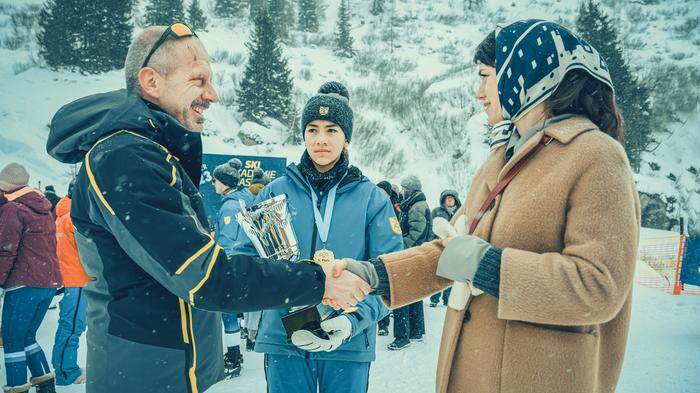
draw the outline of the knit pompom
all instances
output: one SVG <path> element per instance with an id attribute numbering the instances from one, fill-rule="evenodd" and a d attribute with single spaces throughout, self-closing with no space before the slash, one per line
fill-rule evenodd
<path id="1" fill-rule="evenodd" d="M 337 94 L 343 97 L 349 101 L 350 98 L 348 89 L 342 84 L 336 81 L 327 82 L 320 86 L 318 93 L 323 94 Z"/>
<path id="2" fill-rule="evenodd" d="M 243 167 L 243 165 L 240 159 L 236 158 L 231 158 L 227 163 L 230 167 L 237 171 L 240 171 Z"/>

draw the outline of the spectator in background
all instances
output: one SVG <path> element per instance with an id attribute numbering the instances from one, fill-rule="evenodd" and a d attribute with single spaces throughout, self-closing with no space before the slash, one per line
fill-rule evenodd
<path id="1" fill-rule="evenodd" d="M 257 196 L 257 195 L 270 181 L 269 177 L 267 176 L 261 168 L 255 168 L 253 171 L 253 175 L 249 189 L 252 194 Z"/>
<path id="2" fill-rule="evenodd" d="M 245 327 L 242 332 L 245 334 L 246 344 L 246 350 L 253 350 L 255 338 L 257 334 L 257 330 L 260 322 L 262 311 L 254 311 L 252 312 L 244 313 L 243 323 Z M 248 188 L 253 195 L 257 196 L 259 193 L 270 181 L 269 177 L 264 172 L 261 168 L 255 168 L 253 171 L 253 175 L 250 186 Z"/>
<path id="3" fill-rule="evenodd" d="M 55 214 L 55 209 L 58 202 L 60 201 L 61 197 L 58 196 L 53 185 L 47 185 L 44 190 L 44 195 L 46 198 L 51 204 L 51 212 Z"/>
<path id="4" fill-rule="evenodd" d="M 376 184 L 380 189 L 384 191 L 389 198 L 394 210 L 395 215 L 397 219 L 400 223 L 401 218 L 400 199 L 399 195 L 395 188 L 392 184 L 385 180 Z M 388 329 L 390 322 L 390 314 L 389 314 L 378 322 L 378 336 L 387 336 L 389 333 Z"/>
<path id="5" fill-rule="evenodd" d="M 62 198 L 56 206 L 56 228 L 57 252 L 60 269 L 64 282 L 64 294 L 59 304 L 60 309 L 52 356 L 52 363 L 56 376 L 56 384 L 61 386 L 86 383 L 85 370 L 80 368 L 78 364 L 78 353 L 79 341 L 86 328 L 86 307 L 87 301 L 83 292 L 86 283 L 92 279 L 85 271 L 79 257 L 72 221 L 70 216 L 72 191 L 74 187 L 74 181 L 70 182 L 67 195 Z"/>
<path id="6" fill-rule="evenodd" d="M 213 183 L 217 194 L 222 195 L 222 203 L 217 215 L 215 230 L 215 241 L 220 244 L 226 254 L 234 255 L 234 247 L 246 237 L 245 233 L 238 223 L 236 216 L 241 210 L 240 199 L 248 205 L 253 204 L 254 196 L 245 186 L 239 185 L 241 178 L 240 172 L 243 167 L 242 163 L 238 158 L 233 158 L 227 162 L 216 167 L 213 172 Z M 226 378 L 234 378 L 239 376 L 241 371 L 242 356 L 240 350 L 241 334 L 237 313 L 223 313 L 222 318 L 224 326 L 226 351 L 224 358 L 224 371 Z"/>
<path id="7" fill-rule="evenodd" d="M 2 319 L 2 331 L 7 382 L 4 391 L 14 393 L 28 392 L 33 385 L 38 393 L 55 392 L 55 380 L 42 349 L 36 341 L 36 333 L 44 317 L 56 290 L 62 283 L 56 252 L 56 229 L 51 211 L 51 203 L 40 193 L 28 187 L 29 175 L 24 167 L 16 163 L 10 163 L 0 171 L 0 193 L 7 202 L 0 206 L 0 272 L 0 286 L 6 291 Z M 27 368 L 32 375 L 28 383 Z"/>
<path id="8" fill-rule="evenodd" d="M 440 206 L 436 207 L 432 212 L 432 218 L 441 217 L 448 221 L 450 221 L 456 212 L 461 206 L 461 202 L 458 195 L 457 191 L 448 189 L 442 192 L 439 200 Z M 441 293 L 439 292 L 431 296 L 430 301 L 430 307 L 435 307 L 439 304 L 441 295 L 442 293 L 442 303 L 446 306 L 448 302 L 451 289 L 451 287 L 446 289 Z M 437 235 L 433 234 L 433 239 L 438 239 Z"/>
<path id="9" fill-rule="evenodd" d="M 406 248 L 418 246 L 430 240 L 432 236 L 432 219 L 430 210 L 427 204 L 420 180 L 415 176 L 409 176 L 400 183 L 404 191 L 404 198 L 400 206 L 402 214 L 400 222 L 404 243 Z M 419 301 L 394 310 L 394 334 L 395 340 L 388 346 L 388 350 L 401 350 L 410 345 L 411 340 L 422 341 L 425 331 L 423 307 L 423 300 Z"/>

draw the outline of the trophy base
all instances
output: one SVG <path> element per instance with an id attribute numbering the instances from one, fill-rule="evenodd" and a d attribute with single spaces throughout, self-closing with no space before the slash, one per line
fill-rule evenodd
<path id="1" fill-rule="evenodd" d="M 327 333 L 321 328 L 320 324 L 322 320 L 321 316 L 316 306 L 312 305 L 292 312 L 281 318 L 287 337 L 287 342 L 291 344 L 291 337 L 294 332 L 298 330 L 308 330 L 317 336 L 325 339 L 329 338 Z"/>

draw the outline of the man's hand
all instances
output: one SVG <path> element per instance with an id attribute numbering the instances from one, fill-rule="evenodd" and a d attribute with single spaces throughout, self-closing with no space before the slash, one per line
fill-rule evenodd
<path id="1" fill-rule="evenodd" d="M 348 317 L 344 315 L 339 316 L 321 322 L 321 328 L 328 333 L 328 339 L 324 339 L 307 330 L 298 330 L 293 333 L 291 339 L 294 345 L 304 350 L 311 352 L 315 352 L 324 351 L 329 352 L 338 348 L 346 340 L 352 335 L 352 325 Z"/>
<path id="2" fill-rule="evenodd" d="M 331 305 L 334 309 L 347 308 L 355 305 L 364 299 L 371 290 L 370 285 L 354 274 L 342 267 L 336 267 L 337 262 L 332 263 L 325 263 L 321 264 L 326 276 L 323 304 Z"/>
<path id="3" fill-rule="evenodd" d="M 356 275 L 369 284 L 372 290 L 375 290 L 379 284 L 379 279 L 375 267 L 369 261 L 360 261 L 349 258 L 345 258 L 340 260 L 336 260 L 333 267 L 333 272 L 334 276 L 340 274 L 343 270 L 347 270 Z"/>

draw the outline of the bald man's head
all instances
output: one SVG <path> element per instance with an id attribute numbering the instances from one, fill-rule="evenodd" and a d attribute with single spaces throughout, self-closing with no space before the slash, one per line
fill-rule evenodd
<path id="1" fill-rule="evenodd" d="M 153 53 L 146 67 L 141 67 L 151 49 L 168 27 L 162 26 L 154 26 L 145 29 L 137 36 L 128 51 L 125 63 L 126 88 L 131 93 L 156 104 L 173 116 L 184 126 L 193 131 L 202 131 L 204 119 L 202 114 L 211 102 L 218 102 L 218 97 L 211 83 L 211 71 L 208 55 L 204 47 L 197 37 L 171 38 L 164 41 Z"/>
<path id="2" fill-rule="evenodd" d="M 126 56 L 124 69 L 126 80 L 126 88 L 131 94 L 140 95 L 141 91 L 138 79 L 138 74 L 146 57 L 153 46 L 167 28 L 166 26 L 151 26 L 140 32 L 131 45 Z M 167 75 L 172 63 L 172 58 L 176 48 L 177 41 L 173 39 L 168 39 L 153 53 L 148 65 L 163 75 Z"/>

